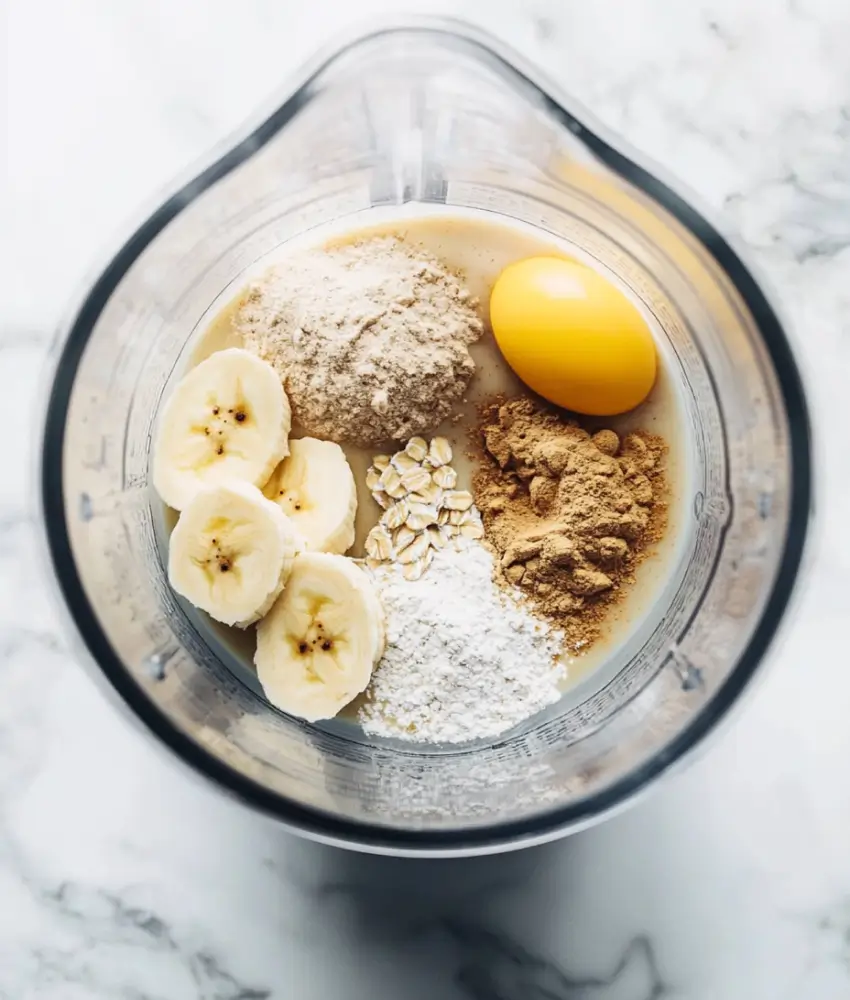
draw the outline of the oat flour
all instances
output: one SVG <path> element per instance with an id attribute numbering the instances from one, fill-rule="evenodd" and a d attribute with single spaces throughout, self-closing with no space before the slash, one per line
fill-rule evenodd
<path id="1" fill-rule="evenodd" d="M 437 426 L 451 411 L 472 378 L 474 363 L 467 348 L 484 332 L 475 301 L 460 279 L 436 258 L 391 236 L 297 254 L 276 266 L 250 288 L 234 320 L 246 346 L 274 365 L 281 374 L 298 424 L 306 433 L 326 439 L 366 446 L 408 438 Z"/>

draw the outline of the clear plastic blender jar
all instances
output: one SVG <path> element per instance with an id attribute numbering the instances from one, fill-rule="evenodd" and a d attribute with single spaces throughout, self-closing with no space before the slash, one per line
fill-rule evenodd
<path id="1" fill-rule="evenodd" d="M 811 498 L 810 440 L 805 396 L 782 325 L 748 267 L 705 217 L 496 42 L 453 22 L 431 21 L 377 29 L 318 59 L 279 107 L 163 204 L 120 249 L 90 291 L 55 349 L 55 371 L 46 411 L 40 488 L 50 565 L 88 662 L 131 715 L 186 763 L 230 794 L 319 840 L 389 853 L 472 854 L 537 843 L 579 829 L 617 809 L 693 750 L 718 723 L 751 681 L 785 612 L 801 562 Z M 235 674 L 167 585 L 157 533 L 157 502 L 149 481 L 150 434 L 166 385 L 185 360 L 186 345 L 213 303 L 281 245 L 327 223 L 366 224 L 376 209 L 403 205 L 465 210 L 525 224 L 573 244 L 627 288 L 652 318 L 681 386 L 683 429 L 691 459 L 684 540 L 661 597 L 627 651 L 596 672 L 552 711 L 498 741 L 445 748 L 373 741 L 346 727 L 315 727 L 276 711 Z"/>

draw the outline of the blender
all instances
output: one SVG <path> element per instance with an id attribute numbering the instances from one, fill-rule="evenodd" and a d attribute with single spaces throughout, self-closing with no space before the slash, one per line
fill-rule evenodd
<path id="1" fill-rule="evenodd" d="M 622 807 L 700 746 L 751 683 L 785 614 L 800 567 L 811 503 L 811 449 L 805 392 L 781 322 L 748 265 L 704 215 L 499 42 L 464 25 L 442 19 L 379 26 L 317 57 L 283 101 L 161 205 L 116 253 L 55 345 L 53 377 L 45 413 L 39 488 L 51 571 L 87 664 L 127 714 L 189 767 L 237 799 L 320 841 L 377 852 L 426 855 L 480 854 L 538 843 L 581 829 Z M 316 727 L 277 711 L 219 655 L 216 645 L 168 586 L 158 535 L 158 506 L 149 475 L 151 435 L 161 400 L 209 306 L 282 246 L 328 224 L 366 225 L 375 212 L 402 206 L 480 212 L 568 241 L 624 286 L 653 320 L 680 384 L 691 465 L 684 543 L 661 600 L 625 656 L 613 659 L 545 715 L 500 739 L 447 748 L 372 740 L 345 727 Z"/>

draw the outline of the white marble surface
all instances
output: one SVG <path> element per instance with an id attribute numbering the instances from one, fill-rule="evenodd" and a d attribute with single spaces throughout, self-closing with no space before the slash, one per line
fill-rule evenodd
<path id="1" fill-rule="evenodd" d="M 579 99 L 685 181 L 742 231 L 798 328 L 821 435 L 820 543 L 803 599 L 765 681 L 721 740 L 701 761 L 629 813 L 567 842 L 517 855 L 457 862 L 415 862 L 363 857 L 299 842 L 192 783 L 116 717 L 70 658 L 33 556 L 26 420 L 39 395 L 39 372 L 47 338 L 80 282 L 160 187 L 222 137 L 273 91 L 328 30 L 377 5 L 275 0 L 75 0 L 9 0 L 7 184 L 3 230 L 6 240 L 0 340 L 0 403 L 7 460 L 0 478 L 0 996 L 5 1000 L 273 1000 L 388 997 L 457 1000 L 836 1000 L 850 996 L 850 674 L 845 631 L 850 601 L 848 386 L 850 373 L 850 10 L 845 0 L 623 0 L 431 3 L 417 8 L 452 12 L 484 24 L 539 61 Z"/>

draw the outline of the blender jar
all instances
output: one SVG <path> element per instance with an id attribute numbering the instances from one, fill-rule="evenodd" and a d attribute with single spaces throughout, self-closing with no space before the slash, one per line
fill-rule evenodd
<path id="1" fill-rule="evenodd" d="M 800 566 L 810 504 L 810 442 L 804 391 L 780 321 L 746 265 L 704 216 L 495 41 L 452 22 L 429 21 L 380 28 L 319 59 L 277 109 L 164 203 L 115 255 L 59 341 L 45 421 L 40 488 L 50 565 L 90 664 L 129 712 L 178 757 L 234 796 L 321 840 L 388 853 L 475 854 L 540 841 L 583 827 L 627 801 L 694 748 L 721 719 L 750 682 L 780 622 Z M 553 710 L 503 738 L 450 749 L 373 741 L 345 727 L 315 727 L 276 711 L 232 671 L 167 585 L 157 534 L 157 503 L 148 475 L 151 432 L 166 385 L 184 361 L 186 345 L 211 305 L 279 246 L 327 221 L 367 222 L 372 209 L 408 203 L 477 210 L 566 239 L 627 287 L 654 320 L 680 383 L 692 467 L 682 551 L 658 604 L 627 653 L 594 674 Z"/>

